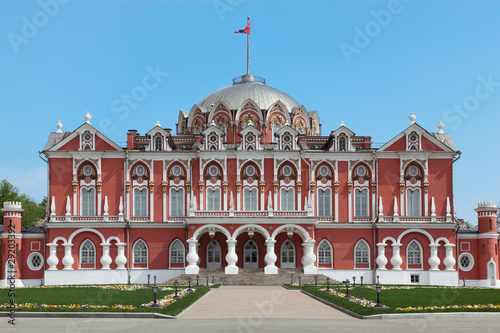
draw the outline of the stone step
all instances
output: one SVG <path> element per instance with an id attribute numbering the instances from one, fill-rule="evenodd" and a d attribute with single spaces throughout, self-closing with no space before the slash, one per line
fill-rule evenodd
<path id="1" fill-rule="evenodd" d="M 232 275 L 225 274 L 223 269 L 201 269 L 198 275 L 200 284 L 207 284 L 207 276 L 209 279 L 209 283 L 228 285 L 264 285 L 273 286 L 299 282 L 299 276 L 301 284 L 315 284 L 315 275 L 307 274 L 309 275 L 304 274 L 301 269 L 279 269 L 278 274 L 272 275 L 265 275 L 263 269 L 239 269 L 238 274 Z M 191 277 L 191 284 L 196 286 L 196 275 L 192 274 L 183 274 L 172 279 L 166 281 L 163 283 L 170 284 L 177 280 L 181 284 L 188 284 L 188 277 Z M 317 280 L 320 285 L 326 283 L 326 276 L 321 274 L 317 274 Z M 337 283 L 339 282 L 331 279 L 330 283 Z"/>

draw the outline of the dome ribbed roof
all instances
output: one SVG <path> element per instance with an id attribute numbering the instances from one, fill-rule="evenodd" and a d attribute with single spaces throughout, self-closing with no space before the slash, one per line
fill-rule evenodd
<path id="1" fill-rule="evenodd" d="M 294 107 L 300 106 L 300 104 L 293 98 L 287 94 L 277 89 L 265 85 L 265 80 L 253 75 L 244 75 L 240 77 L 233 79 L 233 85 L 222 88 L 212 93 L 199 102 L 198 105 L 204 107 L 208 110 L 219 101 L 222 101 L 228 105 L 230 109 L 239 109 L 246 100 L 249 99 L 253 100 L 258 105 L 260 109 L 266 109 L 279 100 L 285 105 L 290 113 Z"/>

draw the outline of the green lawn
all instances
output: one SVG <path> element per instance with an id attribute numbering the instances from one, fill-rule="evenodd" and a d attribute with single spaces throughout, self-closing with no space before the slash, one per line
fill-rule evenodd
<path id="1" fill-rule="evenodd" d="M 77 286 L 73 287 L 21 288 L 16 289 L 15 296 L 15 303 L 19 305 L 27 303 L 36 304 L 29 307 L 18 307 L 16 311 L 62 311 L 66 312 L 87 311 L 136 312 L 155 312 L 170 315 L 177 315 L 209 291 L 210 287 L 202 286 L 196 288 L 195 292 L 187 294 L 179 300 L 172 303 L 165 307 L 156 309 L 142 306 L 140 305 L 153 301 L 153 294 L 151 288 L 145 289 L 138 289 L 131 291 L 125 291 L 118 289 L 105 289 L 94 287 Z M 11 298 L 8 294 L 8 289 L 0 289 L 0 304 L 10 303 Z M 174 290 L 167 290 L 163 291 L 159 290 L 156 298 L 161 299 L 168 295 L 174 295 Z M 116 304 L 128 307 L 126 308 L 112 308 Z M 61 305 L 76 305 L 71 307 L 56 307 Z M 104 307 L 93 307 L 91 306 L 110 306 L 110 308 Z M 42 303 L 50 306 L 40 307 Z M 3 307 L 0 311 L 9 311 Z M 91 307 L 83 307 L 82 305 L 90 305 Z M 136 307 L 131 309 L 129 306 Z"/>
<path id="2" fill-rule="evenodd" d="M 479 311 L 500 311 L 500 289 L 447 288 L 445 287 L 420 288 L 406 289 L 406 287 L 400 286 L 395 289 L 382 290 L 380 297 L 381 303 L 390 308 L 387 310 L 374 310 L 369 307 L 363 306 L 317 289 L 326 287 L 303 286 L 303 290 L 330 302 L 362 315 L 367 315 L 383 313 L 434 312 Z M 356 287 L 349 290 L 350 295 L 356 297 L 376 302 L 377 298 L 375 290 L 371 288 L 364 288 Z M 454 306 L 478 305 L 481 307 L 475 309 L 457 308 L 433 309 L 415 309 L 403 310 L 409 307 L 415 308 L 420 307 L 445 307 Z M 345 294 L 346 291 L 344 286 L 334 285 L 329 288 Z M 486 305 L 496 305 L 496 308 L 483 307 Z"/>

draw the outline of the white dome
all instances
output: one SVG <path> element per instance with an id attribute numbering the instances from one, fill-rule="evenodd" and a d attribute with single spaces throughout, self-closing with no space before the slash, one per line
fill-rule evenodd
<path id="1" fill-rule="evenodd" d="M 260 109 L 267 109 L 278 101 L 282 102 L 290 113 L 294 107 L 301 106 L 294 98 L 279 90 L 265 85 L 265 79 L 251 75 L 244 75 L 233 80 L 233 85 L 222 88 L 212 93 L 199 102 L 198 105 L 208 110 L 216 103 L 220 101 L 224 102 L 230 109 L 234 110 L 239 109 L 246 100 L 251 99 L 257 104 Z"/>

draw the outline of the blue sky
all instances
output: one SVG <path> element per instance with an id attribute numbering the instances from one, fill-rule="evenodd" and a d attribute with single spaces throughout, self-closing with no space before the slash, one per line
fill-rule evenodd
<path id="1" fill-rule="evenodd" d="M 1 142 L 0 179 L 6 179 L 37 200 L 46 195 L 46 165 L 38 156 L 50 132 L 55 131 L 57 121 L 61 120 L 64 131 L 72 131 L 84 122 L 83 114 L 88 110 L 92 115 L 92 124 L 116 142 L 125 142 L 127 129 L 136 129 L 142 134 L 151 129 L 159 119 L 162 126 L 174 128 L 179 109 L 188 110 L 212 91 L 231 84 L 232 78 L 246 72 L 246 37 L 233 31 L 245 28 L 247 15 L 252 19 L 251 42 L 251 73 L 265 77 L 268 84 L 289 94 L 311 111 L 318 110 L 325 136 L 342 121 L 358 135 L 371 135 L 376 147 L 387 141 L 409 126 L 408 114 L 415 111 L 419 125 L 436 133 L 438 121 L 442 121 L 463 155 L 455 164 L 454 179 L 457 215 L 475 223 L 476 219 L 474 209 L 478 201 L 500 201 L 498 169 L 500 160 L 496 145 L 500 100 L 500 3 L 464 1 L 421 2 L 355 1 L 251 1 L 229 0 L 205 1 L 126 1 L 92 2 L 47 0 L 43 1 L 0 1 L 0 129 L 3 135 Z M 157 83 L 135 102 L 125 108 L 121 99 L 143 86 L 143 79 L 151 71 L 159 73 Z"/>

